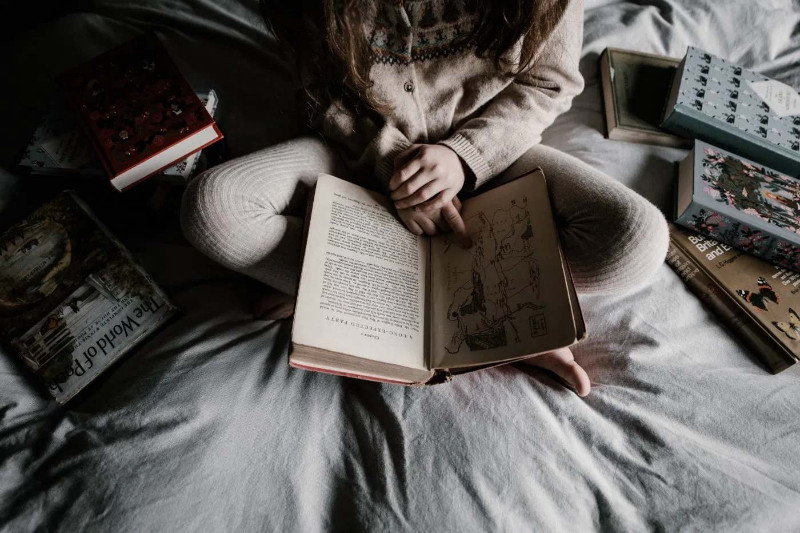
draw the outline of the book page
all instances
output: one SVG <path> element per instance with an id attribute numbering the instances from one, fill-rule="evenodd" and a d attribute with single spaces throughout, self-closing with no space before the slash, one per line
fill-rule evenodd
<path id="1" fill-rule="evenodd" d="M 462 215 L 474 244 L 469 250 L 461 249 L 445 235 L 432 238 L 431 267 L 431 368 L 450 368 L 509 360 L 569 345 L 576 341 L 576 328 L 569 299 L 567 284 L 559 253 L 558 242 L 543 176 L 540 172 L 534 172 L 464 202 Z"/>
<path id="2" fill-rule="evenodd" d="M 390 200 L 376 193 L 332 176 L 320 175 L 315 191 L 295 316 L 295 322 L 292 339 L 294 343 L 371 360 L 426 370 L 426 333 L 425 322 L 427 269 L 429 258 L 429 240 L 410 233 L 394 215 Z"/>

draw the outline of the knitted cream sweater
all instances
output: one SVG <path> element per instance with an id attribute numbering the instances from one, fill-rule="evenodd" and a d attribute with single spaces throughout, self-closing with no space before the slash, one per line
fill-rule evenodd
<path id="1" fill-rule="evenodd" d="M 371 74 L 376 96 L 394 107 L 379 120 L 347 114 L 334 104 L 323 113 L 321 128 L 323 135 L 337 147 L 348 165 L 362 176 L 373 175 L 385 186 L 393 171 L 394 156 L 412 143 L 441 143 L 453 149 L 466 163 L 475 175 L 475 182 L 465 184 L 466 189 L 473 189 L 501 172 L 541 139 L 541 133 L 561 113 L 568 109 L 573 98 L 583 90 L 583 80 L 578 70 L 583 28 L 583 0 L 571 0 L 560 23 L 538 51 L 534 69 L 515 78 L 499 74 L 491 58 L 477 58 L 474 46 L 457 44 L 471 30 L 476 20 L 471 0 L 373 0 L 372 27 L 367 29 L 375 56 Z M 518 45 L 511 53 L 511 60 L 520 57 Z"/>

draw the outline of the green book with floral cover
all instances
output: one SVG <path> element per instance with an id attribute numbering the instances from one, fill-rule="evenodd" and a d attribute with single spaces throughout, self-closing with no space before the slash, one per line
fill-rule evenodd
<path id="1" fill-rule="evenodd" d="M 800 181 L 764 166 L 701 141 L 695 141 L 695 147 L 679 166 L 675 223 L 786 268 L 800 272 Z"/>

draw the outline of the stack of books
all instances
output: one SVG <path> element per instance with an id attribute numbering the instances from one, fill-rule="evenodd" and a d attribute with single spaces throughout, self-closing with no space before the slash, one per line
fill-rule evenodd
<path id="1" fill-rule="evenodd" d="M 20 359 L 56 403 L 66 403 L 178 313 L 178 309 L 76 194 L 66 191 L 4 231 L 0 231 L 0 342 Z M 132 40 L 62 74 L 60 90 L 25 151 L 20 164 L 33 174 L 105 176 L 113 187 L 121 192 L 151 177 L 183 184 L 193 175 L 202 149 L 223 138 L 212 117 L 218 102 L 215 92 L 197 93 L 187 83 L 156 38 L 145 36 Z"/>
<path id="2" fill-rule="evenodd" d="M 683 60 L 609 48 L 602 55 L 601 63 L 608 138 L 672 146 L 692 146 L 688 156 L 678 165 L 675 190 L 675 210 L 668 261 L 690 288 L 759 355 L 772 373 L 784 370 L 800 359 L 800 157 L 800 96 L 794 88 L 691 46 Z M 658 89 L 652 85 L 664 79 L 671 81 Z"/>
<path id="3" fill-rule="evenodd" d="M 150 36 L 140 36 L 62 74 L 59 88 L 18 164 L 33 174 L 99 176 L 105 175 L 116 190 L 123 191 L 151 177 L 174 183 L 183 183 L 189 180 L 196 170 L 202 149 L 222 139 L 222 135 L 213 118 L 219 100 L 215 91 L 197 93 L 190 87 L 158 40 Z"/>
<path id="4" fill-rule="evenodd" d="M 58 91 L 53 96 L 47 109 L 23 153 L 19 166 L 32 175 L 55 176 L 76 176 L 101 179 L 106 176 L 106 172 L 96 154 L 93 145 L 80 125 L 74 112 L 62 92 Z M 179 184 L 187 183 L 197 172 L 201 166 L 201 151 L 197 151 L 163 170 L 153 175 L 153 179 L 160 182 Z M 214 90 L 206 92 L 197 92 L 198 97 L 211 117 L 215 116 L 219 101 L 218 96 Z"/>

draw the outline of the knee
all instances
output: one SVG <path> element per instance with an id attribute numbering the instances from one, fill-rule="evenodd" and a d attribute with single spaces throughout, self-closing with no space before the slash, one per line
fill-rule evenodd
<path id="1" fill-rule="evenodd" d="M 182 198 L 180 217 L 180 223 L 184 235 L 191 244 L 207 255 L 215 257 L 219 249 L 224 247 L 239 231 L 237 220 L 243 211 L 242 199 L 237 190 L 234 176 L 223 165 L 202 173 L 188 184 Z"/>
<path id="2" fill-rule="evenodd" d="M 630 198 L 625 208 L 619 208 L 607 218 L 605 229 L 594 228 L 595 246 L 586 247 L 593 251 L 579 258 L 575 270 L 576 289 L 583 294 L 601 294 L 605 293 L 624 294 L 641 288 L 651 281 L 663 263 L 666 256 L 669 243 L 668 225 L 662 213 L 652 203 L 630 191 Z"/>

